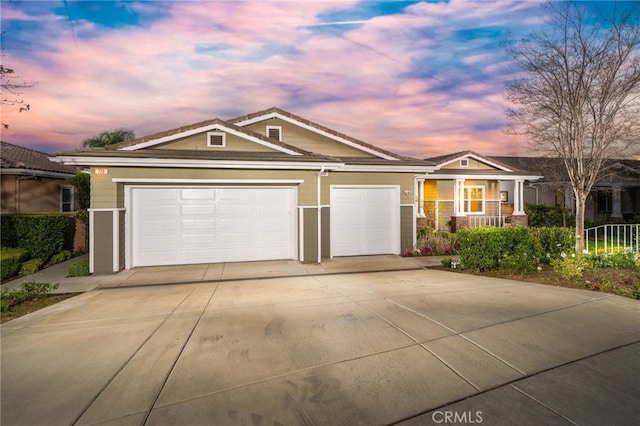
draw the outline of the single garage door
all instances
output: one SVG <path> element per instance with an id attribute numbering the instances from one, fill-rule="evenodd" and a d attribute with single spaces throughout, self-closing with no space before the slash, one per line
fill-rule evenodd
<path id="1" fill-rule="evenodd" d="M 342 256 L 388 254 L 399 254 L 400 218 L 400 206 L 399 187 L 339 187 L 333 186 L 331 190 L 331 212 L 330 216 L 331 230 L 331 242 L 332 256 Z"/>
<path id="2" fill-rule="evenodd" d="M 296 259 L 296 217 L 297 193 L 295 188 L 235 187 L 136 187 L 129 190 L 131 266 L 142 266 L 289 259 Z"/>

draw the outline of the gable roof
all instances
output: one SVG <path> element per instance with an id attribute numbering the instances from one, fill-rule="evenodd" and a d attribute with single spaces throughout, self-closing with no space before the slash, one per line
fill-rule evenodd
<path id="1" fill-rule="evenodd" d="M 502 162 L 495 160 L 495 158 L 484 156 L 470 150 L 466 150 L 450 154 L 427 158 L 425 160 L 434 162 L 438 168 L 466 158 L 472 158 L 484 163 L 504 172 L 512 172 L 519 171 L 521 169 L 515 170 L 510 166 Z"/>
<path id="2" fill-rule="evenodd" d="M 277 140 L 269 138 L 254 132 L 244 129 L 229 122 L 216 118 L 172 129 L 135 139 L 107 146 L 106 149 L 132 151 L 151 147 L 162 144 L 181 138 L 206 131 L 221 130 L 252 141 L 262 145 L 268 146 L 276 150 L 292 155 L 301 155 L 310 154 L 309 152 Z"/>
<path id="3" fill-rule="evenodd" d="M 51 155 L 38 151 L 2 141 L 1 146 L 0 165 L 3 173 L 14 172 L 34 173 L 43 172 L 71 175 L 75 174 L 75 168 L 66 165 L 51 161 L 50 160 Z"/>
<path id="4" fill-rule="evenodd" d="M 368 153 L 387 160 L 417 160 L 394 153 L 364 142 L 309 120 L 276 107 L 271 108 L 228 120 L 240 126 L 251 124 L 275 117 L 302 127 L 315 133 L 329 138 Z"/>

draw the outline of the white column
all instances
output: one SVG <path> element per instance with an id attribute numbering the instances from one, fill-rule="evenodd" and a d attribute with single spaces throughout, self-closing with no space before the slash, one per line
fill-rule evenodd
<path id="1" fill-rule="evenodd" d="M 523 190 L 524 180 L 515 180 L 514 185 L 514 208 L 513 215 L 523 215 L 524 213 L 523 206 L 524 208 L 523 197 Z"/>
<path id="2" fill-rule="evenodd" d="M 614 218 L 621 218 L 623 217 L 621 209 L 621 191 L 620 187 L 615 186 L 617 187 L 613 187 L 612 192 L 612 212 L 611 217 Z"/>
<path id="3" fill-rule="evenodd" d="M 419 180 L 418 183 L 418 217 L 422 217 L 423 218 L 426 216 L 424 210 L 424 180 Z"/>
<path id="4" fill-rule="evenodd" d="M 466 216 L 464 209 L 464 186 L 465 178 L 457 178 L 455 182 L 454 193 L 454 206 L 455 204 L 454 213 L 455 216 Z"/>

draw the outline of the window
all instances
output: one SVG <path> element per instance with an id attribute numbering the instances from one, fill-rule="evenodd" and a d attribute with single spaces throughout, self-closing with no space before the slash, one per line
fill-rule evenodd
<path id="1" fill-rule="evenodd" d="M 69 212 L 74 211 L 73 194 L 73 187 L 69 186 L 61 186 L 61 212 Z"/>
<path id="2" fill-rule="evenodd" d="M 484 214 L 485 195 L 484 186 L 466 186 L 464 189 L 464 211 L 467 213 L 471 213 Z"/>
<path id="3" fill-rule="evenodd" d="M 222 132 L 208 132 L 207 135 L 207 146 L 210 147 L 225 147 L 226 145 L 226 134 Z"/>
<path id="4" fill-rule="evenodd" d="M 469 160 L 467 159 L 460 159 L 459 163 L 460 167 L 468 167 L 469 165 Z"/>
<path id="5" fill-rule="evenodd" d="M 280 126 L 267 126 L 267 136 L 270 138 L 275 139 L 279 141 L 282 141 L 282 127 Z"/>
<path id="6" fill-rule="evenodd" d="M 607 191 L 598 191 L 597 195 L 597 199 L 598 213 L 612 213 L 612 208 L 613 200 L 612 193 Z"/>

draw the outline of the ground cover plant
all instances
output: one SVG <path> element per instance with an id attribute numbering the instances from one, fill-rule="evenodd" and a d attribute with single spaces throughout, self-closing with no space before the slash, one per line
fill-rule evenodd
<path id="1" fill-rule="evenodd" d="M 418 230 L 417 241 L 414 250 L 404 251 L 400 255 L 404 257 L 427 256 L 458 255 L 458 245 L 456 241 L 456 235 L 452 233 L 444 231 L 436 231 L 430 227 L 423 227 Z"/>
<path id="2" fill-rule="evenodd" d="M 78 293 L 53 294 L 52 292 L 58 288 L 58 284 L 54 284 L 32 281 L 22 283 L 19 287 L 11 289 L 5 288 L 0 292 L 0 322 L 3 323 L 12 319 L 22 316 L 76 295 Z"/>

